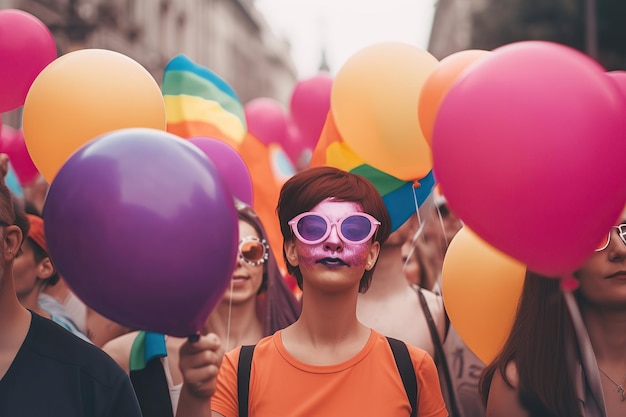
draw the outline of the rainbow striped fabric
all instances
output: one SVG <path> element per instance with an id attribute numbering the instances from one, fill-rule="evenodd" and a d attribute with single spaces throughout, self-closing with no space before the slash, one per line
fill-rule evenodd
<path id="1" fill-rule="evenodd" d="M 184 138 L 203 136 L 224 140 L 235 148 L 242 142 L 246 134 L 247 130 L 243 106 L 233 89 L 222 79 L 210 70 L 195 63 L 182 54 L 173 58 L 165 67 L 162 84 L 162 92 L 166 106 L 167 124 L 167 131 Z"/>
<path id="2" fill-rule="evenodd" d="M 281 185 L 293 172 L 286 156 L 282 150 L 267 145 L 248 132 L 243 105 L 234 91 L 225 81 L 209 69 L 195 63 L 184 55 L 177 55 L 165 67 L 161 88 L 166 106 L 167 131 L 183 138 L 208 137 L 220 140 L 235 148 L 244 161 L 250 173 L 253 189 L 253 208 L 264 224 L 272 248 L 282 248 L 282 237 L 275 210 Z M 283 257 L 277 252 L 275 258 L 280 267 L 285 270 Z"/>
<path id="3" fill-rule="evenodd" d="M 312 156 L 310 166 L 331 166 L 366 177 L 374 185 L 381 195 L 390 215 L 392 222 L 392 231 L 394 231 L 410 218 L 429 196 L 434 188 L 435 182 L 432 170 L 424 177 L 415 182 L 408 182 L 397 178 L 375 168 L 368 164 L 353 152 L 342 139 L 335 125 L 332 112 L 329 112 L 322 133 Z"/>

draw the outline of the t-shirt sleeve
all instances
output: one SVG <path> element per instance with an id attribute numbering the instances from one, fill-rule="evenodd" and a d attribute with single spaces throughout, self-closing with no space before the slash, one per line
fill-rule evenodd
<path id="1" fill-rule="evenodd" d="M 141 417 L 142 415 L 135 393 L 129 378 L 125 373 L 121 373 L 118 379 L 111 399 L 110 408 L 110 413 L 105 417 L 117 417 L 121 416 L 134 417 Z"/>
<path id="2" fill-rule="evenodd" d="M 211 400 L 211 409 L 221 414 L 226 417 L 238 417 L 237 380 L 237 370 L 240 348 L 227 353 L 224 357 L 218 374 L 216 391 Z"/>
<path id="3" fill-rule="evenodd" d="M 433 360 L 430 355 L 423 351 L 418 356 L 418 360 L 414 362 L 418 384 L 418 417 L 447 417 L 448 415 L 441 391 L 437 370 Z"/>

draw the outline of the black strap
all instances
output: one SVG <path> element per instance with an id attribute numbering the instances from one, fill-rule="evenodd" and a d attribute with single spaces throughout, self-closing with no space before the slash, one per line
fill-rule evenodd
<path id="1" fill-rule="evenodd" d="M 170 398 L 170 394 L 164 369 L 159 356 L 154 358 L 147 362 L 146 367 L 140 370 L 134 370 L 130 372 L 130 378 L 140 406 L 143 417 L 173 417 L 172 404 Z"/>
<path id="2" fill-rule="evenodd" d="M 418 394 L 417 379 L 414 367 L 407 347 L 405 343 L 399 340 L 390 337 L 386 337 L 393 353 L 396 364 L 412 409 L 411 413 L 411 417 L 417 417 L 417 392 Z"/>
<path id="3" fill-rule="evenodd" d="M 238 403 L 239 407 L 239 417 L 248 417 L 249 399 L 249 391 L 251 367 L 255 345 L 247 345 L 241 347 L 238 365 L 237 374 Z"/>
<path id="4" fill-rule="evenodd" d="M 426 299 L 420 287 L 417 287 L 416 289 L 427 321 L 435 351 L 435 361 L 441 369 L 446 384 L 449 401 L 448 407 L 450 408 L 449 412 L 451 417 L 460 417 L 461 415 L 458 409 L 455 393 L 446 357 L 444 353 L 442 344 L 433 318 Z"/>
<path id="5" fill-rule="evenodd" d="M 417 396 L 418 390 L 417 383 L 417 379 L 411 358 L 405 343 L 393 338 L 387 337 L 388 342 L 393 353 L 395 361 L 405 389 L 412 410 L 411 417 L 417 417 Z M 251 368 L 255 345 L 241 346 L 237 372 L 237 382 L 239 417 L 247 417 L 249 404 L 249 389 Z"/>

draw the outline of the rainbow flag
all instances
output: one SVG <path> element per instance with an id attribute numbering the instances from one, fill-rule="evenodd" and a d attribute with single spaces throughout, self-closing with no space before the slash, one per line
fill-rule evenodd
<path id="1" fill-rule="evenodd" d="M 282 271 L 286 270 L 281 251 L 283 243 L 279 224 L 275 211 L 281 186 L 292 173 L 280 150 L 270 147 L 248 132 L 243 106 L 233 89 L 222 79 L 210 70 L 195 63 L 184 55 L 177 55 L 165 67 L 161 89 L 166 105 L 167 131 L 183 138 L 202 137 L 210 137 L 223 141 L 236 149 L 246 164 L 251 176 L 253 191 L 253 208 L 265 226 L 270 246 L 275 252 L 275 258 Z"/>
<path id="2" fill-rule="evenodd" d="M 342 138 L 335 125 L 332 111 L 329 111 L 322 133 L 311 158 L 310 166 L 331 166 L 366 177 L 374 185 L 381 195 L 390 215 L 392 222 L 392 231 L 394 231 L 410 218 L 429 196 L 433 189 L 435 182 L 432 170 L 424 177 L 414 182 L 406 182 L 379 170 L 366 163 L 349 148 Z"/>
<path id="3" fill-rule="evenodd" d="M 173 58 L 165 67 L 162 84 L 162 92 L 166 106 L 167 124 L 167 131 L 184 138 L 189 138 L 202 136 L 216 138 L 225 141 L 236 149 L 245 137 L 247 130 L 243 106 L 233 89 L 222 79 L 210 70 L 195 63 L 182 54 Z"/>

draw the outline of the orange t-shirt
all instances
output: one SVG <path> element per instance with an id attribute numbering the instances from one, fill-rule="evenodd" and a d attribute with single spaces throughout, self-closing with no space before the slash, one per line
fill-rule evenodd
<path id="1" fill-rule="evenodd" d="M 411 408 L 389 344 L 384 336 L 372 330 L 370 337 L 364 348 L 354 357 L 340 364 L 328 366 L 312 366 L 294 359 L 283 346 L 280 331 L 261 340 L 255 348 L 250 378 L 249 403 L 249 415 L 256 417 L 285 416 L 298 417 L 323 416 L 327 417 L 364 416 L 405 417 L 410 415 Z M 431 357 L 421 349 L 407 345 L 416 372 L 418 388 L 418 417 L 448 417 L 440 389 L 436 368 Z M 237 380 L 237 367 L 240 349 L 235 349 L 225 356 L 217 379 L 217 390 L 212 399 L 212 410 L 228 417 L 238 417 Z"/>

